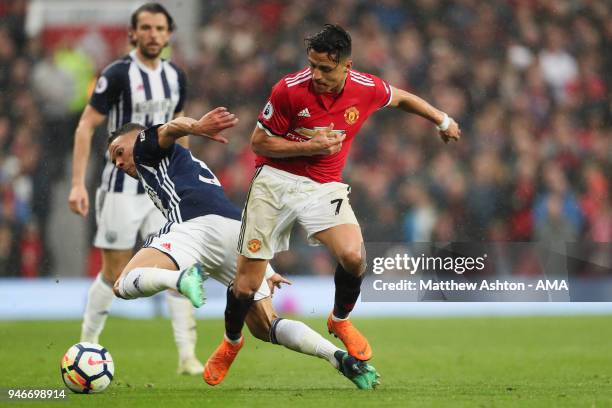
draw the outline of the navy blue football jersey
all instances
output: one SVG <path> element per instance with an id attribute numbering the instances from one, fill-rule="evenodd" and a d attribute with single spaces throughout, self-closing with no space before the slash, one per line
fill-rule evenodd
<path id="1" fill-rule="evenodd" d="M 227 198 L 218 179 L 205 163 L 193 157 L 190 151 L 177 144 L 173 144 L 170 148 L 164 149 L 159 146 L 157 128 L 162 125 L 156 125 L 139 133 L 135 142 L 133 155 L 139 177 L 145 190 L 157 207 L 169 221 L 178 223 L 209 214 L 214 214 L 240 221 L 241 215 L 240 210 Z"/>

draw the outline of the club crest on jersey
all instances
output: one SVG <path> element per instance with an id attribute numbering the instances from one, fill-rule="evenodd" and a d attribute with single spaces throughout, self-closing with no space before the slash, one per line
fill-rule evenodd
<path id="1" fill-rule="evenodd" d="M 102 76 L 98 79 L 95 89 L 95 93 L 102 93 L 107 90 L 108 85 L 108 81 L 106 77 Z"/>
<path id="2" fill-rule="evenodd" d="M 166 249 L 166 250 L 171 251 L 171 243 L 167 242 L 166 243 L 162 243 L 161 246 Z"/>
<path id="3" fill-rule="evenodd" d="M 356 123 L 359 118 L 359 112 L 357 108 L 355 107 L 350 107 L 345 110 L 344 117 L 347 124 L 352 125 Z"/>
<path id="4" fill-rule="evenodd" d="M 263 110 L 262 115 L 265 120 L 269 120 L 272 116 L 274 111 L 273 106 L 271 103 L 271 101 L 268 101 L 265 106 Z"/>
<path id="5" fill-rule="evenodd" d="M 249 251 L 254 253 L 258 252 L 261 248 L 261 241 L 260 241 L 257 239 L 252 239 L 247 243 L 247 247 Z"/>

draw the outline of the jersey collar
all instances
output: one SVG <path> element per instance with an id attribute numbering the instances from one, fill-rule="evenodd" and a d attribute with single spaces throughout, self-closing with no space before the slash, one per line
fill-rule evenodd
<path id="1" fill-rule="evenodd" d="M 147 66 L 139 60 L 138 55 L 137 57 L 136 48 L 129 53 L 129 54 L 132 59 L 141 70 L 147 73 L 154 74 L 156 74 L 160 72 L 162 68 L 163 61 L 161 58 L 158 66 L 154 69 L 152 69 Z"/>

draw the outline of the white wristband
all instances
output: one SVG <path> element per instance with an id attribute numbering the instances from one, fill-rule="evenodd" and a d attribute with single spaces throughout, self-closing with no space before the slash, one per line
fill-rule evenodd
<path id="1" fill-rule="evenodd" d="M 437 125 L 437 129 L 440 131 L 447 131 L 450 125 L 450 116 L 449 118 L 448 114 L 444 113 L 444 115 L 443 120 L 440 125 Z"/>

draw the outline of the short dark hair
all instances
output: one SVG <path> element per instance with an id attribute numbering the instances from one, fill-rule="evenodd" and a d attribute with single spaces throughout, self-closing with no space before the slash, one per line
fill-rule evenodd
<path id="1" fill-rule="evenodd" d="M 325 24 L 323 29 L 319 32 L 311 36 L 305 38 L 305 42 L 307 47 L 307 52 L 311 50 L 319 53 L 326 52 L 331 59 L 337 63 L 350 56 L 352 51 L 351 38 L 348 32 L 338 25 L 329 24 Z"/>
<path id="2" fill-rule="evenodd" d="M 141 125 L 137 123 L 130 122 L 130 123 L 125 124 L 116 130 L 110 133 L 107 142 L 108 147 L 117 137 L 135 130 L 142 131 L 146 129 L 146 127 Z"/>
<path id="3" fill-rule="evenodd" d="M 143 12 L 148 12 L 154 14 L 164 14 L 167 20 L 168 28 L 170 32 L 174 31 L 175 27 L 174 21 L 172 17 L 165 7 L 158 3 L 153 2 L 147 3 L 141 6 L 132 13 L 131 18 L 131 28 L 136 31 L 137 27 L 139 14 Z"/>

